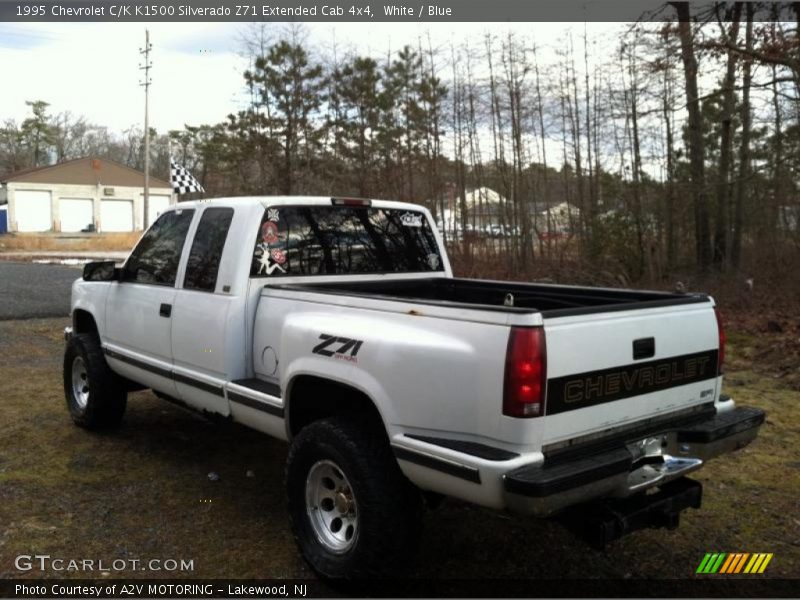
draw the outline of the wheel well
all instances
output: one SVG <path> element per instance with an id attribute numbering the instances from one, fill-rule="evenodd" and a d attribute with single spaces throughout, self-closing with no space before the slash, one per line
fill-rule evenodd
<path id="1" fill-rule="evenodd" d="M 73 331 L 77 334 L 89 333 L 98 336 L 99 334 L 97 325 L 92 314 L 87 311 L 80 309 L 76 309 L 73 314 Z"/>
<path id="2" fill-rule="evenodd" d="M 375 420 L 375 423 L 383 428 L 383 424 L 380 414 L 372 400 L 364 393 L 350 386 L 327 379 L 311 376 L 299 376 L 292 383 L 288 400 L 288 432 L 292 438 L 305 426 L 317 420 L 329 417 L 343 415 L 366 415 Z"/>

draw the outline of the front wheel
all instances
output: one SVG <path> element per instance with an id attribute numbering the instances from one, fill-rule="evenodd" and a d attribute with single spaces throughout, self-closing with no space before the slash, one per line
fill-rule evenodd
<path id="1" fill-rule="evenodd" d="M 287 461 L 286 478 L 290 519 L 294 535 L 303 557 L 318 574 L 329 579 L 352 579 L 396 575 L 414 554 L 419 537 L 421 521 L 421 498 L 419 492 L 402 474 L 392 454 L 385 434 L 369 420 L 337 417 L 318 421 L 305 427 L 293 441 Z"/>
<path id="2" fill-rule="evenodd" d="M 126 407 L 127 391 L 124 383 L 107 365 L 97 338 L 89 334 L 78 334 L 72 336 L 67 343 L 63 366 L 63 379 L 66 402 L 71 416 L 76 425 L 90 430 L 115 428 L 120 425 Z"/>

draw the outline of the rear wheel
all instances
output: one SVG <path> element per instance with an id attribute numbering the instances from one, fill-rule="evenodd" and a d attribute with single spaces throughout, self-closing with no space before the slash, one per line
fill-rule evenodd
<path id="1" fill-rule="evenodd" d="M 421 498 L 419 492 L 402 474 L 393 456 L 384 432 L 367 419 L 337 417 L 314 422 L 303 429 L 292 443 L 287 461 L 286 478 L 290 517 L 294 536 L 304 558 L 319 575 L 332 579 L 350 579 L 396 575 L 414 554 L 421 529 Z"/>
<path id="2" fill-rule="evenodd" d="M 65 398 L 71 416 L 76 425 L 92 430 L 119 427 L 126 408 L 127 392 L 124 381 L 114 373 L 107 364 L 96 336 L 89 334 L 78 334 L 72 336 L 67 343 L 63 366 L 63 379 Z"/>

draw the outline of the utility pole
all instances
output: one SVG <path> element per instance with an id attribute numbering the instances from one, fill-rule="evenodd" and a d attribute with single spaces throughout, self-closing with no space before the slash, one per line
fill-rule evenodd
<path id="1" fill-rule="evenodd" d="M 149 218 L 149 169 L 150 165 L 149 138 L 149 87 L 152 82 L 149 76 L 149 71 L 153 64 L 150 61 L 150 53 L 152 46 L 149 40 L 149 30 L 146 29 L 146 40 L 145 47 L 139 49 L 139 53 L 144 56 L 144 65 L 140 64 L 139 69 L 145 71 L 144 80 L 139 85 L 144 87 L 145 93 L 144 137 L 144 167 L 143 228 L 147 230 Z"/>

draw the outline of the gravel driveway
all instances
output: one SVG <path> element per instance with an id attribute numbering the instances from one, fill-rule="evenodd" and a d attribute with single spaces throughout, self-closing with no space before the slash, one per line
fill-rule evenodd
<path id="1" fill-rule="evenodd" d="M 0 261 L 0 320 L 22 319 L 37 317 L 60 317 L 69 315 L 71 286 L 73 281 L 82 275 L 82 267 L 28 263 L 20 263 Z"/>

